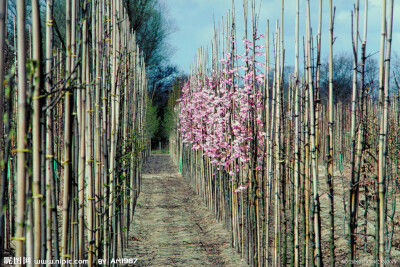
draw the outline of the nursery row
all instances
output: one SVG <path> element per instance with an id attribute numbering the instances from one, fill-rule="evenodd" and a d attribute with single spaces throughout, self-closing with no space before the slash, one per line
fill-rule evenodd
<path id="1" fill-rule="evenodd" d="M 7 256 L 24 257 L 32 262 L 39 260 L 87 260 L 89 266 L 96 264 L 98 259 L 115 259 L 122 256 L 122 252 L 127 243 L 128 231 L 141 185 L 141 165 L 148 152 L 148 139 L 145 125 L 147 100 L 147 86 L 146 67 L 135 37 L 126 8 L 122 0 L 75 1 L 67 0 L 63 3 L 48 0 L 44 3 L 37 0 L 28 4 L 22 1 L 1 1 L 0 6 L 0 121 L 1 163 L 0 226 L 0 258 Z M 58 4 L 57 14 L 65 14 L 65 19 L 61 21 L 53 8 Z M 15 6 L 17 13 L 9 12 Z M 12 26 L 7 21 L 15 21 Z M 7 19 L 10 15 L 14 20 Z"/>
<path id="2" fill-rule="evenodd" d="M 359 259 L 374 261 L 378 265 L 400 257 L 399 216 L 396 212 L 399 207 L 399 160 L 400 156 L 399 139 L 399 89 L 391 77 L 391 50 L 393 15 L 393 0 L 382 0 L 382 24 L 378 85 L 366 80 L 367 57 L 366 48 L 367 18 L 359 31 L 360 2 L 356 0 L 352 14 L 353 76 L 347 101 L 338 99 L 335 95 L 342 88 L 334 88 L 333 48 L 334 38 L 334 11 L 332 1 L 327 2 L 330 16 L 323 21 L 329 25 L 328 41 L 329 51 L 329 81 L 325 89 L 321 81 L 321 47 L 322 1 L 314 7 L 319 14 L 317 34 L 312 33 L 310 0 L 304 2 L 306 25 L 302 43 L 299 38 L 300 0 L 295 1 L 297 7 L 295 17 L 295 45 L 289 45 L 295 49 L 294 59 L 285 58 L 284 27 L 284 0 L 281 7 L 281 18 L 272 34 L 268 21 L 266 33 L 260 33 L 255 1 L 243 0 L 244 32 L 243 39 L 237 34 L 234 3 L 220 30 L 216 29 L 211 44 L 211 50 L 200 48 L 187 80 L 182 80 L 171 96 L 168 107 L 175 110 L 176 127 L 170 138 L 171 154 L 185 176 L 232 234 L 232 244 L 251 266 L 320 266 L 324 265 L 336 266 Z M 294 62 L 294 69 L 289 74 L 284 62 Z M 368 0 L 364 4 L 364 19 L 368 13 Z M 248 21 L 252 27 L 251 38 L 247 34 Z M 300 46 L 302 50 L 302 67 L 300 63 Z M 325 97 L 321 91 L 328 92 Z"/>

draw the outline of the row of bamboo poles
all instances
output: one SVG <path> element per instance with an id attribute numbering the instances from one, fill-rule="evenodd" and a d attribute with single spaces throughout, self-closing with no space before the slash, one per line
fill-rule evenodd
<path id="1" fill-rule="evenodd" d="M 375 265 L 384 265 L 386 260 L 390 260 L 393 247 L 398 251 L 399 229 L 400 223 L 395 213 L 399 195 L 399 143 L 400 137 L 399 104 L 400 96 L 391 92 L 390 68 L 393 10 L 393 1 L 382 0 L 382 24 L 379 75 L 379 96 L 377 102 L 372 89 L 365 81 L 366 47 L 368 0 L 364 4 L 364 22 L 362 38 L 359 29 L 359 1 L 356 0 L 352 14 L 352 27 L 354 64 L 352 99 L 350 103 L 334 103 L 333 72 L 334 14 L 332 0 L 328 1 L 329 11 L 329 78 L 328 99 L 322 99 L 320 95 L 322 1 L 319 1 L 317 35 L 312 34 L 310 0 L 305 1 L 306 25 L 303 47 L 304 64 L 301 76 L 299 57 L 300 53 L 299 27 L 300 1 L 296 0 L 294 59 L 285 59 L 284 34 L 284 1 L 281 0 L 281 20 L 276 22 L 275 34 L 271 37 L 269 25 L 267 21 L 265 52 L 265 63 L 264 76 L 263 84 L 257 84 L 256 68 L 250 68 L 247 60 L 243 72 L 254 71 L 253 75 L 249 74 L 252 89 L 248 94 L 248 99 L 257 99 L 257 92 L 262 94 L 262 109 L 253 108 L 244 124 L 249 134 L 246 153 L 253 155 L 246 164 L 235 158 L 227 168 L 221 161 L 215 163 L 213 156 L 206 156 L 205 140 L 214 133 L 215 124 L 203 127 L 185 122 L 187 116 L 195 116 L 183 105 L 194 104 L 195 113 L 201 113 L 202 109 L 196 105 L 198 86 L 203 86 L 212 97 L 224 95 L 223 89 L 229 77 L 233 80 L 228 89 L 234 94 L 242 87 L 248 85 L 235 70 L 238 65 L 238 39 L 235 27 L 235 5 L 232 0 L 232 11 L 222 23 L 222 35 L 216 28 L 211 45 L 211 56 L 206 48 L 200 48 L 187 82 L 182 81 L 181 90 L 174 90 L 168 105 L 175 108 L 177 116 L 175 132 L 170 135 L 170 148 L 171 156 L 198 193 L 232 234 L 232 244 L 251 266 L 300 266 L 345 265 L 344 260 L 375 260 Z M 251 0 L 253 39 L 249 39 L 254 48 L 246 49 L 245 55 L 255 66 L 260 57 L 256 56 L 257 28 L 257 15 L 255 11 L 255 1 Z M 240 112 L 240 104 L 233 100 L 229 110 L 231 117 L 224 133 L 226 143 L 231 144 L 237 140 L 234 131 L 230 130 Z M 244 0 L 245 43 L 247 43 L 248 1 Z M 294 72 L 286 78 L 284 62 L 294 61 Z M 230 64 L 224 66 L 218 62 L 227 55 L 231 57 Z M 257 131 L 264 132 L 261 146 L 257 146 Z M 215 112 L 223 107 L 209 104 Z M 237 169 L 239 174 L 232 176 L 228 171 Z M 261 166 L 257 155 L 262 149 Z M 256 117 L 262 117 L 262 123 L 256 123 Z M 207 80 L 212 80 L 213 87 L 208 87 Z M 361 43 L 361 58 L 358 46 L 359 39 Z M 202 135 L 201 141 L 192 136 Z M 215 148 L 222 151 L 222 147 Z"/>
<path id="2" fill-rule="evenodd" d="M 41 37 L 39 1 L 32 1 L 32 30 L 26 35 L 26 2 L 17 0 L 17 29 L 14 35 L 14 48 L 6 42 L 7 1 L 0 1 L 0 100 L 0 117 L 5 119 L 0 128 L 2 146 L 1 185 L 0 208 L 0 257 L 15 246 L 15 257 L 25 257 L 31 259 L 30 265 L 40 265 L 33 260 L 58 260 L 55 265 L 60 265 L 60 260 L 88 260 L 89 267 L 95 265 L 98 259 L 115 259 L 123 256 L 123 250 L 127 244 L 128 233 L 141 183 L 141 165 L 148 152 L 148 143 L 145 130 L 147 95 L 146 67 L 135 39 L 125 7 L 122 0 L 75 1 L 65 0 L 66 32 L 60 48 L 54 45 L 56 27 L 53 9 L 54 0 L 46 0 L 45 37 Z M 15 56 L 12 63 L 4 59 L 11 55 Z"/>

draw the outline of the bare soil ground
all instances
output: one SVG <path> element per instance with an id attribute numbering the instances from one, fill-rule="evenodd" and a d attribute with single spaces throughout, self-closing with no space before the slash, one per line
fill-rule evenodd
<path id="1" fill-rule="evenodd" d="M 204 202 L 196 194 L 184 179 L 178 172 L 168 155 L 152 155 L 144 165 L 143 172 L 142 192 L 140 194 L 135 212 L 133 225 L 129 233 L 128 249 L 124 253 L 124 258 L 130 258 L 134 257 L 138 259 L 135 266 L 248 266 L 247 264 L 231 246 L 230 235 L 221 223 L 217 222 L 214 216 L 206 207 Z"/>
<path id="2" fill-rule="evenodd" d="M 349 184 L 351 180 L 350 166 L 346 166 L 344 172 L 335 171 L 334 179 L 334 202 L 335 244 L 336 266 L 347 266 L 343 263 L 348 259 L 348 235 L 349 201 Z M 360 189 L 360 204 L 358 213 L 357 243 L 357 250 L 356 255 L 357 259 L 368 263 L 360 264 L 355 266 L 371 266 L 374 258 L 373 254 L 374 250 L 376 218 L 376 199 L 368 199 L 369 206 L 366 221 L 364 217 L 364 210 L 365 197 L 363 184 L 361 182 Z M 319 172 L 319 187 L 321 211 L 322 239 L 322 246 L 325 266 L 329 264 L 330 257 L 329 250 L 329 236 L 330 232 L 329 213 L 329 192 L 325 174 L 326 170 L 325 166 L 320 165 Z M 391 250 L 391 260 L 397 264 L 388 264 L 388 266 L 400 266 L 400 253 L 399 228 L 398 224 L 393 227 L 393 223 L 388 219 L 388 232 L 394 231 Z M 396 215 L 393 221 L 398 222 L 400 218 L 397 212 L 400 207 L 400 200 L 396 192 Z M 365 235 L 364 232 L 366 226 L 368 235 L 366 237 L 367 243 L 364 242 Z M 393 203 L 390 202 L 388 214 L 392 211 Z M 393 187 L 390 186 L 388 191 L 392 194 Z"/>

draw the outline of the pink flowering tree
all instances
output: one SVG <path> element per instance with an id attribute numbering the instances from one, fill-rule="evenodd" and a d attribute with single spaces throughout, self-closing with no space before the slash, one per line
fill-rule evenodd
<path id="1" fill-rule="evenodd" d="M 244 40 L 245 55 L 232 56 L 235 41 L 231 39 L 231 51 L 220 61 L 222 68 L 219 73 L 213 72 L 208 75 L 201 76 L 197 74 L 190 77 L 182 87 L 182 94 L 179 100 L 179 130 L 185 143 L 191 144 L 192 149 L 197 150 L 201 149 L 206 157 L 210 157 L 211 163 L 228 172 L 232 177 L 247 163 L 258 171 L 262 164 L 264 140 L 262 113 L 262 96 L 261 89 L 264 82 L 264 74 L 261 69 L 264 65 L 255 59 L 264 55 L 259 51 L 265 46 L 253 45 L 251 41 Z M 236 192 L 246 189 L 249 184 L 245 184 L 236 189 Z M 240 62 L 239 66 L 234 66 L 234 62 Z M 256 36 L 257 40 L 264 36 Z M 239 161 L 239 165 L 232 164 Z M 252 51 L 254 46 L 256 51 Z"/>

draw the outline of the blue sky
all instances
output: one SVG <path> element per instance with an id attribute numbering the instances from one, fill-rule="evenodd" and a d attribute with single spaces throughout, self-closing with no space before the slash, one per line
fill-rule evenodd
<path id="1" fill-rule="evenodd" d="M 197 49 L 201 46 L 210 48 L 210 44 L 213 34 L 213 16 L 218 24 L 224 16 L 224 22 L 231 7 L 231 0 L 161 0 L 167 11 L 167 15 L 173 22 L 176 29 L 170 36 L 170 42 L 174 52 L 170 63 L 178 65 L 181 71 L 188 73 L 190 65 L 194 60 Z M 351 12 L 355 1 L 349 0 L 333 0 L 333 4 L 336 8 L 334 35 L 336 39 L 334 45 L 334 53 L 339 53 L 343 51 L 351 52 L 352 47 L 351 40 Z M 368 0 L 368 9 L 367 54 L 379 52 L 381 20 L 381 0 Z M 294 66 L 294 35 L 296 4 L 295 0 L 285 0 L 284 37 L 286 55 L 285 66 Z M 270 34 L 275 33 L 276 19 L 280 19 L 281 1 L 275 0 L 257 0 L 256 7 L 259 12 L 259 33 L 265 34 L 267 18 L 270 22 Z M 328 52 L 329 25 L 328 16 L 328 0 L 323 0 L 322 33 L 322 59 L 327 58 Z M 392 52 L 397 53 L 400 46 L 400 3 L 394 0 L 394 14 L 393 33 Z M 243 38 L 243 13 L 242 0 L 235 0 L 236 12 L 237 36 Z M 319 1 L 311 0 L 310 3 L 312 20 L 313 34 L 317 34 Z M 305 34 L 306 1 L 300 0 L 300 40 Z M 360 36 L 363 32 L 364 8 L 364 0 L 360 0 Z M 302 58 L 302 45 L 299 52 Z"/>

